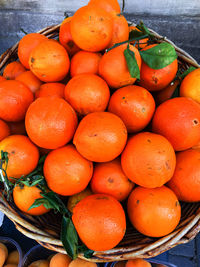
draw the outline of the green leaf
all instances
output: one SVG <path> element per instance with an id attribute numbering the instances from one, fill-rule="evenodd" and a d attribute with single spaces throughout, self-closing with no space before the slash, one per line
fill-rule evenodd
<path id="1" fill-rule="evenodd" d="M 177 57 L 177 56 L 176 52 L 174 48 L 171 44 L 164 42 L 163 42 L 147 50 L 140 51 L 140 54 L 143 60 L 150 68 L 155 69 L 161 69 L 167 66 L 173 62 Z"/>
<path id="2" fill-rule="evenodd" d="M 124 54 L 126 61 L 131 77 L 134 78 L 140 79 L 140 71 L 135 57 L 135 53 L 129 49 L 129 44 L 125 50 L 124 49 Z"/>
<path id="3" fill-rule="evenodd" d="M 83 253 L 85 258 L 89 258 L 88 259 L 92 257 L 94 253 L 94 252 L 95 251 L 91 250 L 84 245 L 86 244 L 81 244 L 83 245 L 79 245 L 78 248 L 78 252 Z"/>
<path id="4" fill-rule="evenodd" d="M 190 73 L 196 69 L 196 68 L 192 66 L 190 67 L 180 75 L 180 78 L 183 79 Z"/>
<path id="5" fill-rule="evenodd" d="M 62 221 L 61 236 L 61 240 L 65 249 L 67 253 L 72 259 L 76 259 L 78 255 L 78 236 L 75 228 L 73 223 L 71 219 L 64 216 L 63 215 Z"/>
<path id="6" fill-rule="evenodd" d="M 31 206 L 30 206 L 28 210 L 30 210 L 30 209 L 38 207 L 42 205 L 46 208 L 49 209 L 53 208 L 52 207 L 51 203 L 49 203 L 49 201 L 47 199 L 43 198 L 38 198 L 38 200 L 37 198 Z"/>
<path id="7" fill-rule="evenodd" d="M 144 36 L 147 36 L 143 34 L 145 33 L 140 32 L 142 31 L 133 30 L 131 31 L 130 31 L 129 35 L 129 39 L 131 39 L 131 40 L 135 38 L 137 38 L 137 40 L 144 39 Z"/>
<path id="8" fill-rule="evenodd" d="M 137 28 L 144 34 L 146 34 L 150 36 L 152 36 L 152 35 L 148 29 L 144 24 L 143 21 L 139 21 L 141 22 L 135 27 Z"/>

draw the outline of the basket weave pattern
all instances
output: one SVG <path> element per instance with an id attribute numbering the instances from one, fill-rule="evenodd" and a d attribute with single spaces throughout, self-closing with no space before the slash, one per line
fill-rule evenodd
<path id="1" fill-rule="evenodd" d="M 152 238 L 144 236 L 135 230 L 131 225 L 127 225 L 127 230 L 125 236 L 118 246 L 108 251 L 100 252 L 95 252 L 90 261 L 100 262 L 104 262 L 126 260 L 133 258 L 149 258 L 160 254 L 179 244 L 187 243 L 195 237 L 200 230 L 200 203 L 181 203 L 182 213 L 181 221 L 175 230 L 167 236 L 160 238 Z M 59 237 L 60 233 L 60 222 L 58 213 L 55 217 L 53 211 L 41 216 L 32 216 L 21 213 L 14 204 L 13 201 L 7 202 L 3 196 L 3 187 L 0 186 L 0 210 L 13 221 L 17 229 L 26 236 L 35 240 L 43 246 L 47 248 L 58 252 L 65 253 L 66 252 Z M 155 36 L 166 42 L 168 42 L 174 46 L 178 55 L 179 68 L 185 70 L 191 66 L 200 67 L 196 61 L 192 57 L 169 40 L 161 36 L 152 30 L 150 30 Z M 18 43 L 1 55 L 0 60 L 0 72 L 10 62 L 17 59 L 17 53 Z M 50 38 L 54 38 L 58 36 L 60 24 L 55 26 L 48 27 L 38 32 Z M 79 254 L 80 259 L 85 257 L 81 254 Z"/>

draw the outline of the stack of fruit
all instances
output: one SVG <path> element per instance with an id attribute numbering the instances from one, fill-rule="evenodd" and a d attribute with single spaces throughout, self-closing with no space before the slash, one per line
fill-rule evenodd
<path id="1" fill-rule="evenodd" d="M 7 247 L 4 243 L 0 243 L 0 266 L 3 267 L 17 267 L 19 263 L 19 254 L 18 250 L 14 250 L 11 252 L 9 252 Z"/>
<path id="2" fill-rule="evenodd" d="M 78 259 L 72 260 L 69 256 L 59 253 L 57 253 L 57 254 L 49 256 L 47 259 L 39 260 L 33 262 L 27 267 L 97 267 L 97 264 L 92 262 L 89 262 L 85 260 L 77 258 Z M 10 267 L 12 267 L 11 265 Z"/>
<path id="3" fill-rule="evenodd" d="M 74 259 L 82 250 L 88 257 L 96 251 L 105 251 L 113 248 L 122 240 L 126 231 L 127 218 L 140 233 L 152 237 L 161 237 L 169 234 L 178 226 L 181 216 L 181 207 L 179 201 L 196 202 L 200 201 L 200 151 L 197 146 L 200 139 L 200 69 L 188 68 L 178 68 L 177 54 L 173 46 L 158 39 L 141 23 L 136 27 L 130 27 L 122 14 L 117 0 L 91 0 L 88 5 L 81 8 L 71 17 L 64 20 L 60 26 L 59 41 L 50 39 L 38 33 L 27 34 L 19 41 L 18 52 L 19 61 L 12 62 L 5 67 L 0 84 L 0 130 L 1 170 L 0 175 L 8 198 L 13 197 L 14 203 L 22 212 L 34 215 L 41 215 L 53 210 L 62 214 L 62 223 L 61 240 L 69 255 Z M 179 84 L 181 97 L 176 97 Z M 65 203 L 65 197 L 69 197 L 67 209 Z"/>

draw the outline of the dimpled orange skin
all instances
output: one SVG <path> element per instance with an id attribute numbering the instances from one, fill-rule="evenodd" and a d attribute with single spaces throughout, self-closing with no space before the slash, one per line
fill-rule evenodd
<path id="1" fill-rule="evenodd" d="M 53 191 L 61 195 L 68 196 L 78 193 L 84 190 L 87 186 L 92 176 L 93 172 L 93 164 L 89 161 L 81 156 L 72 144 L 64 147 L 60 148 L 49 153 L 45 161 L 43 171 L 44 169 L 44 175 L 49 188 Z"/>
<path id="2" fill-rule="evenodd" d="M 54 255 L 51 259 L 49 265 L 49 267 L 68 267 L 70 263 L 72 260 L 69 256 L 64 254 L 58 253 Z"/>
<path id="3" fill-rule="evenodd" d="M 183 80 L 180 87 L 180 96 L 186 97 L 190 97 L 191 98 L 199 103 L 200 103 L 200 68 L 198 68 L 187 75 Z"/>
<path id="4" fill-rule="evenodd" d="M 65 88 L 65 98 L 68 103 L 79 113 L 77 114 L 85 115 L 92 112 L 104 111 L 107 107 L 110 96 L 110 91 L 108 86 L 106 82 L 100 77 L 94 74 L 79 74 L 81 75 L 77 75 L 70 80 L 67 84 Z"/>
<path id="5" fill-rule="evenodd" d="M 99 66 L 99 75 L 107 82 L 110 87 L 117 88 L 133 84 L 136 80 L 136 78 L 132 78 L 128 69 L 126 61 L 124 54 L 124 50 L 127 48 L 127 44 L 125 44 L 117 47 L 105 53 L 101 59 Z M 129 44 L 129 49 L 134 52 L 139 69 L 141 68 L 141 58 L 139 52 L 134 46 L 130 45 Z"/>
<path id="6" fill-rule="evenodd" d="M 26 175 L 33 171 L 36 167 L 38 163 L 39 157 L 39 152 L 37 147 L 32 143 L 28 137 L 21 135 L 12 135 L 7 137 L 0 142 L 0 151 L 8 152 L 8 155 L 9 159 L 6 172 L 7 172 L 8 177 L 19 178 L 23 175 Z"/>
<path id="7" fill-rule="evenodd" d="M 85 198 L 78 203 L 75 207 L 73 211 L 72 220 L 80 238 L 85 245 L 90 249 L 97 251 L 103 251 L 111 249 L 117 245 L 122 239 L 125 233 L 126 229 L 126 220 L 124 211 L 120 203 L 116 199 L 111 196 L 103 194 L 95 194 Z"/>
<path id="8" fill-rule="evenodd" d="M 199 165 L 200 159 L 200 150 L 198 149 L 188 149 L 188 150 L 177 153 L 177 163 L 176 168 L 174 174 L 172 178 L 168 183 L 167 185 L 172 189 L 177 196 L 179 200 L 187 202 L 196 202 L 200 201 L 200 163 Z"/>
<path id="9" fill-rule="evenodd" d="M 79 124 L 74 136 L 73 142 L 77 149 L 80 153 L 82 155 L 89 160 L 99 162 L 105 162 L 110 161 L 119 156 L 123 150 L 125 146 L 127 139 L 127 130 L 122 120 L 117 116 L 111 113 L 107 112 L 95 112 L 89 114 L 85 116 Z"/>
<path id="10" fill-rule="evenodd" d="M 146 127 L 149 123 L 154 113 L 155 109 L 155 103 L 154 99 L 150 93 L 144 88 L 134 85 L 123 87 L 115 91 L 111 97 L 109 102 L 108 111 L 113 113 L 117 115 L 122 119 L 126 126 L 129 133 L 139 132 Z"/>
<path id="11" fill-rule="evenodd" d="M 3 77 L 8 80 L 13 80 L 18 76 L 24 72 L 26 71 L 26 70 L 23 65 L 19 62 L 17 61 L 13 61 L 15 62 L 8 63 L 3 72 Z"/>
<path id="12" fill-rule="evenodd" d="M 10 131 L 11 132 L 9 127 L 8 124 L 7 124 L 2 120 L 0 118 L 0 141 L 1 141 L 6 137 L 10 135 Z"/>
<path id="13" fill-rule="evenodd" d="M 35 100 L 29 108 L 26 114 L 25 123 L 26 130 L 28 135 L 33 142 L 39 146 L 43 148 L 51 149 L 55 149 L 64 145 L 71 140 L 73 136 L 77 126 L 77 117 L 75 112 L 71 106 L 63 99 L 56 97 L 42 97 Z"/>
<path id="14" fill-rule="evenodd" d="M 153 118 L 152 125 L 152 131 L 156 133 L 160 134 L 166 137 L 171 143 L 176 151 L 180 151 L 185 150 L 197 144 L 200 139 L 200 104 L 193 100 L 185 97 L 178 97 L 166 101 L 157 108 Z"/>
<path id="15" fill-rule="evenodd" d="M 29 106 L 33 101 L 34 97 L 33 98 L 33 94 L 28 87 L 23 84 L 22 82 L 14 80 L 7 80 L 0 83 L 0 118 L 1 118 L 6 121 L 20 121 L 24 119 L 25 115 L 26 112 Z"/>
<path id="16" fill-rule="evenodd" d="M 131 182 L 124 173 L 121 167 L 121 163 L 119 158 L 109 162 L 103 163 L 97 163 L 95 166 L 93 175 L 91 180 L 90 185 L 91 188 L 94 193 L 101 193 L 110 195 L 114 197 L 119 201 L 122 201 L 127 198 L 134 186 L 134 183 Z"/>
<path id="17" fill-rule="evenodd" d="M 170 84 L 171 81 L 175 78 L 178 68 L 178 62 L 176 58 L 172 63 L 163 68 L 159 69 L 153 69 L 148 66 L 143 60 L 142 63 L 140 74 L 140 80 L 139 85 L 145 88 L 150 91 L 158 91 L 165 88 L 166 86 Z M 155 44 L 145 47 L 143 50 L 147 50 L 157 45 Z"/>
<path id="18" fill-rule="evenodd" d="M 116 12 L 111 12 L 110 14 L 112 15 L 113 19 L 113 32 L 111 41 L 108 46 L 108 47 L 112 47 L 114 44 L 119 43 L 125 41 L 127 41 L 129 38 L 129 28 L 128 23 L 126 19 L 123 15 Z"/>
<path id="19" fill-rule="evenodd" d="M 42 84 L 42 82 L 30 71 L 26 71 L 24 72 L 17 77 L 16 80 L 21 81 L 25 85 L 34 93 L 39 89 Z"/>
<path id="20" fill-rule="evenodd" d="M 121 159 L 122 168 L 125 173 L 130 180 L 139 185 L 149 188 L 153 188 L 161 186 L 171 179 L 173 175 L 175 168 L 176 162 L 176 158 L 174 150 L 172 146 L 166 138 L 160 135 L 148 132 L 143 132 L 129 138 L 126 146 L 122 154 Z"/>
<path id="21" fill-rule="evenodd" d="M 100 60 L 102 56 L 100 53 L 89 52 L 85 51 L 79 51 L 72 57 L 71 62 L 70 71 L 71 77 L 74 77 L 76 75 L 85 73 L 98 74 L 99 64 Z"/>
<path id="22" fill-rule="evenodd" d="M 143 259 L 137 258 L 139 259 L 136 259 L 128 260 L 125 266 L 126 267 L 151 267 L 152 265 L 150 263 Z"/>
<path id="23" fill-rule="evenodd" d="M 39 89 L 35 92 L 35 96 L 36 98 L 43 97 L 52 96 L 56 96 L 62 98 L 64 98 L 64 93 L 65 85 L 61 83 L 46 83 L 42 85 L 41 85 Z"/>
<path id="24" fill-rule="evenodd" d="M 42 193 L 42 191 L 38 188 L 35 186 L 31 186 L 31 187 L 24 185 L 24 187 L 22 188 L 18 185 L 14 187 L 13 194 L 13 199 L 16 206 L 22 211 L 29 214 L 34 215 L 41 215 L 49 211 L 50 210 L 46 209 L 43 205 L 41 205 L 32 209 L 28 210 L 35 200 L 39 198 L 43 198 L 40 193 Z"/>
<path id="25" fill-rule="evenodd" d="M 134 227 L 141 233 L 148 236 L 155 237 L 161 237 L 166 235 L 170 233 L 175 229 L 178 224 L 180 220 L 181 214 L 181 208 L 178 199 L 172 190 L 164 186 L 151 189 L 142 187 L 139 186 L 132 191 L 128 199 L 127 208 L 129 218 Z"/>
<path id="26" fill-rule="evenodd" d="M 67 51 L 70 56 L 72 56 L 77 53 L 80 49 L 74 42 L 72 38 L 70 27 L 70 22 L 72 17 L 68 17 L 66 21 L 61 24 L 59 32 L 59 41 L 64 47 Z"/>
<path id="27" fill-rule="evenodd" d="M 93 5 L 97 7 L 101 8 L 108 12 L 110 12 L 114 11 L 120 13 L 121 11 L 120 6 L 117 0 L 100 0 L 102 1 L 96 0 L 90 0 L 88 4 L 89 5 Z"/>
<path id="28" fill-rule="evenodd" d="M 6 79 L 5 77 L 4 79 L 4 77 L 0 75 L 0 82 L 7 80 Z"/>
<path id="29" fill-rule="evenodd" d="M 73 16 L 70 24 L 72 37 L 75 43 L 82 49 L 86 51 L 95 52 L 101 51 L 107 47 L 111 41 L 113 28 L 113 21 L 112 17 L 109 13 L 102 9 L 92 5 L 92 6 L 89 5 L 79 8 Z"/>
<path id="30" fill-rule="evenodd" d="M 44 41 L 48 40 L 49 39 L 45 36 L 41 34 L 37 33 L 29 33 L 31 34 L 27 34 L 19 41 L 18 50 L 18 55 L 20 62 L 27 68 L 25 69 L 30 69 L 29 64 L 29 58 L 32 50 L 38 45 Z"/>
<path id="31" fill-rule="evenodd" d="M 61 81 L 67 74 L 69 70 L 70 64 L 70 62 L 68 54 L 64 47 L 58 42 L 54 40 L 48 40 L 43 42 L 37 46 L 32 51 L 30 55 L 29 62 L 30 69 L 41 81 L 48 82 L 54 82 Z"/>

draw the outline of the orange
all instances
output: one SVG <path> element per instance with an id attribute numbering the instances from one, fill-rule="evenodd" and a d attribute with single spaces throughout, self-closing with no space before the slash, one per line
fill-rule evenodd
<path id="1" fill-rule="evenodd" d="M 91 188 L 94 193 L 101 193 L 110 195 L 114 197 L 119 201 L 122 201 L 126 199 L 132 190 L 135 184 L 131 182 L 124 173 L 121 167 L 120 159 L 118 158 L 114 160 L 109 162 L 103 163 L 97 163 L 95 166 L 93 175 L 90 184 Z"/>
<path id="2" fill-rule="evenodd" d="M 11 132 L 9 127 L 8 124 L 7 124 L 2 120 L 0 118 L 0 141 L 1 141 L 5 138 L 10 135 Z"/>
<path id="3" fill-rule="evenodd" d="M 72 220 L 80 238 L 85 245 L 90 249 L 96 251 L 103 251 L 111 249 L 117 245 L 122 239 L 125 233 L 126 229 L 126 220 L 124 211 L 120 203 L 116 199 L 111 196 L 103 194 L 95 194 L 85 198 L 78 203 L 75 207 L 73 211 Z"/>
<path id="4" fill-rule="evenodd" d="M 13 122 L 8 122 L 8 125 L 10 129 L 11 135 L 17 134 L 18 135 L 26 135 L 25 123 L 24 119 L 23 121 Z"/>
<path id="5" fill-rule="evenodd" d="M 71 264 L 70 262 L 69 267 L 97 267 L 97 264 L 93 262 L 91 262 L 78 258 L 74 259 L 76 260 L 71 261 Z"/>
<path id="6" fill-rule="evenodd" d="M 114 44 L 126 41 L 129 39 L 129 28 L 128 23 L 126 19 L 123 15 L 113 11 L 113 12 L 109 13 L 112 15 L 113 19 L 113 30 L 111 42 L 109 43 L 108 47 L 112 47 Z"/>
<path id="7" fill-rule="evenodd" d="M 105 53 L 100 61 L 99 68 L 99 75 L 107 82 L 110 87 L 116 88 L 120 88 L 120 87 L 133 84 L 136 80 L 136 78 L 132 78 L 129 72 L 124 54 L 124 50 L 127 48 L 127 44 L 125 44 L 117 47 Z M 135 53 L 135 56 L 139 69 L 141 68 L 141 58 L 139 52 L 134 46 L 130 45 L 129 44 L 129 49 Z"/>
<path id="8" fill-rule="evenodd" d="M 65 85 L 61 83 L 44 83 L 46 84 L 42 84 L 39 89 L 35 92 L 35 96 L 36 98 L 40 97 L 55 96 L 62 98 L 64 98 L 64 93 Z"/>
<path id="9" fill-rule="evenodd" d="M 136 259 L 128 260 L 125 266 L 126 267 L 151 267 L 152 265 L 150 263 L 143 259 L 137 258 L 139 259 Z"/>
<path id="10" fill-rule="evenodd" d="M 79 193 L 73 195 L 68 198 L 67 207 L 70 212 L 73 212 L 74 207 L 76 206 L 78 202 L 79 202 L 86 197 L 92 194 L 92 191 L 88 188 L 85 189 Z"/>
<path id="11" fill-rule="evenodd" d="M 35 100 L 30 106 L 26 114 L 25 123 L 27 133 L 31 140 L 37 145 L 43 148 L 54 149 L 62 146 L 69 142 L 72 138 L 76 129 L 77 125 L 77 118 L 76 114 L 71 106 L 63 99 L 56 97 L 42 97 Z"/>
<path id="12" fill-rule="evenodd" d="M 127 205 L 127 209 L 129 218 L 134 227 L 141 233 L 148 236 L 155 237 L 161 237 L 166 235 L 170 233 L 175 229 L 178 224 L 180 220 L 181 214 L 181 208 L 178 200 L 174 192 L 165 186 L 154 188 L 153 189 L 141 187 L 140 186 L 133 190 L 129 197 Z"/>
<path id="13" fill-rule="evenodd" d="M 16 80 L 20 81 L 25 85 L 34 93 L 39 89 L 42 84 L 42 82 L 30 71 L 26 71 L 24 72 L 17 77 Z"/>
<path id="14" fill-rule="evenodd" d="M 68 267 L 71 261 L 71 258 L 67 255 L 59 253 L 55 254 L 51 259 L 50 262 L 49 267 Z"/>
<path id="15" fill-rule="evenodd" d="M 30 69 L 29 64 L 29 58 L 32 51 L 35 47 L 44 41 L 48 40 L 49 39 L 45 36 L 41 34 L 37 33 L 29 33 L 31 34 L 27 34 L 19 41 L 18 50 L 18 56 L 21 63 L 28 69 Z"/>
<path id="16" fill-rule="evenodd" d="M 54 150 L 50 152 L 45 160 L 44 167 L 44 175 L 49 188 L 58 194 L 66 196 L 72 195 L 80 192 L 84 190 L 87 186 L 92 176 L 93 170 L 93 164 L 89 161 L 81 156 L 77 151 L 73 145 L 70 145 Z"/>
<path id="17" fill-rule="evenodd" d="M 136 48 L 139 49 L 145 48 L 148 44 L 149 43 L 147 43 L 149 39 L 147 38 L 143 38 L 145 39 L 141 39 L 137 41 L 131 41 L 131 44 L 135 44 Z M 133 31 L 134 30 L 141 32 L 136 26 L 129 26 L 129 32 Z"/>
<path id="18" fill-rule="evenodd" d="M 189 202 L 196 202 L 200 201 L 200 186 L 199 188 L 200 180 L 200 164 L 199 166 L 200 158 L 200 150 L 198 149 L 188 149 L 188 150 L 177 153 L 177 161 L 176 168 L 174 174 L 172 178 L 169 182 L 168 185 L 174 192 L 177 196 L 179 200 Z"/>
<path id="19" fill-rule="evenodd" d="M 173 81 L 166 87 L 160 91 L 157 91 L 155 95 L 154 96 L 155 100 L 157 104 L 158 105 L 159 105 L 167 100 L 171 98 L 178 85 L 180 84 L 180 80 L 176 79 L 178 80 Z"/>
<path id="20" fill-rule="evenodd" d="M 61 25 L 67 23 L 65 22 L 69 22 L 71 20 L 72 16 L 69 16 L 65 18 L 61 23 Z"/>
<path id="21" fill-rule="evenodd" d="M 180 96 L 186 97 L 190 97 L 191 98 L 199 103 L 200 103 L 200 68 L 196 69 L 187 75 L 183 80 L 180 87 Z"/>
<path id="22" fill-rule="evenodd" d="M 127 138 L 127 131 L 125 126 L 122 120 L 117 116 L 111 113 L 107 112 L 95 112 L 87 115 L 82 119 L 75 133 L 73 141 L 79 153 L 89 160 L 99 162 L 105 162 L 110 161 L 119 156 L 123 150 L 125 146 Z"/>
<path id="23" fill-rule="evenodd" d="M 158 91 L 165 88 L 167 86 L 172 82 L 176 75 L 178 68 L 178 62 L 176 58 L 172 63 L 165 67 L 160 69 L 153 69 L 148 66 L 143 60 L 142 63 L 140 74 L 140 80 L 139 84 L 143 87 L 150 91 Z M 153 44 L 155 45 L 150 45 L 144 48 L 143 50 L 147 50 L 157 45 L 158 44 Z"/>
<path id="24" fill-rule="evenodd" d="M 59 32 L 59 41 L 64 47 L 67 51 L 70 56 L 72 56 L 77 53 L 80 49 L 74 42 L 72 38 L 70 27 L 71 18 L 73 17 L 68 17 L 66 21 L 63 21 L 65 22 L 61 24 Z"/>
<path id="25" fill-rule="evenodd" d="M 29 65 L 31 70 L 41 81 L 48 82 L 54 82 L 61 81 L 67 74 L 69 70 L 70 63 L 68 54 L 62 45 L 60 45 L 58 41 L 52 40 L 47 40 L 38 45 L 37 47 L 33 49 L 30 55 L 29 61 Z"/>
<path id="26" fill-rule="evenodd" d="M 14 264 L 18 265 L 19 263 L 19 254 L 18 250 L 12 250 L 14 251 L 10 252 L 6 261 L 6 264 Z"/>
<path id="27" fill-rule="evenodd" d="M 89 52 L 85 51 L 79 51 L 73 56 L 71 60 L 70 73 L 73 78 L 76 75 L 85 73 L 98 74 L 99 63 L 101 58 L 102 57 L 100 53 Z"/>
<path id="28" fill-rule="evenodd" d="M 32 186 L 30 187 L 25 185 L 22 187 L 21 187 L 18 185 L 14 187 L 13 194 L 13 199 L 16 206 L 22 211 L 31 215 L 41 215 L 48 212 L 50 210 L 46 209 L 43 205 L 41 205 L 38 207 L 33 208 L 29 210 L 29 209 L 36 199 L 40 198 L 44 198 L 41 195 L 42 191 L 37 187 L 36 186 Z"/>
<path id="29" fill-rule="evenodd" d="M 0 83 L 0 118 L 1 118 L 6 121 L 20 121 L 24 119 L 27 110 L 29 106 L 33 101 L 33 94 L 28 87 L 25 86 L 22 82 L 13 80 L 7 80 L 5 81 Z"/>
<path id="30" fill-rule="evenodd" d="M 138 185 L 150 188 L 160 187 L 172 178 L 175 168 L 176 162 L 176 158 L 174 150 L 172 146 L 166 138 L 160 135 L 148 132 L 143 132 L 131 137 L 130 137 L 124 151 L 123 151 L 121 159 L 122 168 L 128 178 Z"/>
<path id="31" fill-rule="evenodd" d="M 0 74 L 0 82 L 7 80 L 2 76 Z"/>
<path id="32" fill-rule="evenodd" d="M 65 88 L 65 98 L 68 103 L 81 115 L 85 115 L 92 112 L 103 111 L 106 109 L 110 97 L 110 93 L 109 88 L 105 81 L 101 78 L 98 76 L 94 74 L 79 74 L 81 75 L 77 75 L 70 80 L 67 84 Z"/>
<path id="33" fill-rule="evenodd" d="M 26 175 L 33 171 L 36 167 L 38 163 L 39 157 L 39 152 L 37 147 L 30 141 L 28 137 L 21 135 L 12 135 L 7 137 L 0 142 L 0 151 L 8 152 L 8 158 L 9 158 L 7 167 L 6 172 L 8 177 L 19 178 L 23 175 Z"/>
<path id="34" fill-rule="evenodd" d="M 121 11 L 120 6 L 117 0 L 100 0 L 102 1 L 96 0 L 90 0 L 88 4 L 89 5 L 93 5 L 99 8 L 101 8 L 108 12 L 110 12 L 114 11 L 120 13 Z"/>
<path id="35" fill-rule="evenodd" d="M 178 97 L 166 101 L 159 106 L 156 111 L 153 118 L 152 126 L 153 132 L 160 134 L 166 137 L 171 143 L 176 151 L 185 150 L 197 144 L 200 139 L 200 105 L 193 100 L 185 97 Z"/>
<path id="36" fill-rule="evenodd" d="M 113 113 L 117 115 L 122 119 L 126 126 L 129 133 L 138 132 L 145 128 L 149 123 L 154 113 L 155 107 L 155 103 L 154 99 L 150 93 L 145 89 L 141 87 L 134 85 L 130 85 L 121 88 L 114 92 L 115 93 L 111 96 L 108 108 L 108 111 Z"/>
<path id="37" fill-rule="evenodd" d="M 33 262 L 27 267 L 49 267 L 49 262 L 46 260 L 38 260 Z"/>
<path id="38" fill-rule="evenodd" d="M 110 42 L 112 37 L 113 25 L 113 21 L 112 17 L 109 13 L 95 5 L 89 5 L 80 8 L 76 12 L 71 19 L 70 26 L 72 37 L 74 41 L 81 49 L 92 52 L 96 52 L 100 51 L 104 49 L 108 46 Z"/>
<path id="39" fill-rule="evenodd" d="M 26 70 L 20 62 L 15 61 L 10 63 L 9 63 L 5 68 L 3 72 L 3 77 L 8 80 L 13 80 L 18 76 L 24 72 L 26 71 Z"/>
<path id="40" fill-rule="evenodd" d="M 7 245 L 5 245 L 2 243 L 0 243 L 0 266 L 4 266 L 3 265 L 5 262 L 8 256 L 8 250 L 6 246 Z"/>

